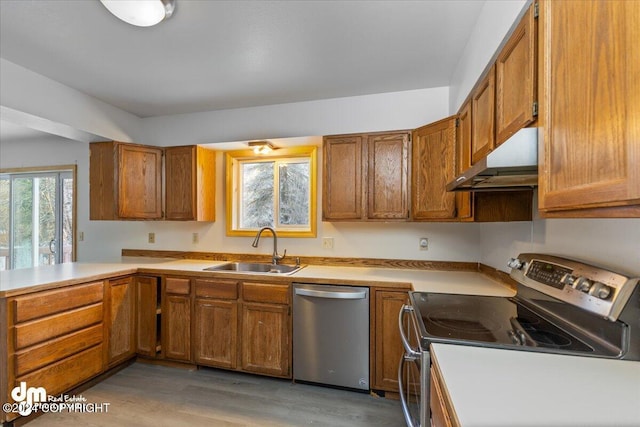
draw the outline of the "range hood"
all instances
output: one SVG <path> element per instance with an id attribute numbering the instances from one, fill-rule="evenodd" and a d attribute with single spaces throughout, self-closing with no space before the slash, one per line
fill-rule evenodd
<path id="1" fill-rule="evenodd" d="M 537 128 L 523 128 L 517 132 L 510 138 L 447 185 L 447 191 L 496 191 L 517 190 L 526 187 L 535 187 L 538 183 L 538 163 Z"/>

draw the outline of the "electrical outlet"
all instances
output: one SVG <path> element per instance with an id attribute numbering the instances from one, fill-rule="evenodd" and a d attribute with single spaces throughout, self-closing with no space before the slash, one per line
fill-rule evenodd
<path id="1" fill-rule="evenodd" d="M 151 244 L 155 243 L 155 233 L 148 233 L 148 243 L 153 243 Z"/>
<path id="2" fill-rule="evenodd" d="M 192 242 L 193 244 L 197 244 L 199 241 L 199 234 L 197 233 L 192 233 Z"/>
<path id="3" fill-rule="evenodd" d="M 424 237 L 419 239 L 419 249 L 423 251 L 429 250 L 428 249 L 428 238 L 427 238 Z"/>
<path id="4" fill-rule="evenodd" d="M 334 245 L 334 239 L 331 237 L 323 237 L 322 240 L 322 245 L 323 249 L 333 249 Z"/>
<path id="5" fill-rule="evenodd" d="M 82 231 L 81 230 L 78 234 L 78 241 L 84 241 L 84 232 Z"/>

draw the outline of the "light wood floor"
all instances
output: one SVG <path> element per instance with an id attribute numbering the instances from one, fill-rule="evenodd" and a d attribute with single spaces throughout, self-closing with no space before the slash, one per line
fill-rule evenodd
<path id="1" fill-rule="evenodd" d="M 110 403 L 107 413 L 75 413 L 45 414 L 29 423 L 27 427 L 112 426 L 190 426 L 226 426 L 230 427 L 247 426 L 328 426 L 335 427 L 370 426 L 401 427 L 405 425 L 399 401 L 374 397 L 367 394 L 301 384 L 294 384 L 289 381 L 211 369 L 192 371 L 140 363 L 136 363 L 82 393 L 88 403 Z"/>

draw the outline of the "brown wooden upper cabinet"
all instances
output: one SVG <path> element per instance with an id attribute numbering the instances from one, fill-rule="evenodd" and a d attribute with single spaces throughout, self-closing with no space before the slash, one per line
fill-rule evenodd
<path id="1" fill-rule="evenodd" d="M 471 130 L 472 134 L 471 145 L 471 158 L 473 165 L 494 149 L 495 143 L 495 66 L 492 66 L 488 73 L 475 88 L 471 95 L 472 113 L 471 119 L 472 123 Z"/>
<path id="2" fill-rule="evenodd" d="M 407 220 L 409 216 L 409 172 L 410 134 L 407 130 L 377 133 L 348 135 L 326 136 L 324 140 L 323 207 L 323 220 Z"/>
<path id="3" fill-rule="evenodd" d="M 500 52 L 495 65 L 496 90 L 495 133 L 495 146 L 497 147 L 520 129 L 527 126 L 535 120 L 537 115 L 537 57 L 536 49 L 537 31 L 535 5 L 531 5 Z"/>
<path id="4" fill-rule="evenodd" d="M 362 150 L 364 135 L 347 135 L 343 136 L 324 136 L 323 147 L 323 220 L 357 220 L 362 219 Z"/>
<path id="5" fill-rule="evenodd" d="M 451 219 L 456 217 L 456 194 L 446 191 L 446 185 L 455 178 L 455 154 L 456 116 L 450 117 L 414 130 L 412 134 L 412 219 L 417 220 L 440 219 Z"/>
<path id="6" fill-rule="evenodd" d="M 546 100 L 541 106 L 543 153 L 540 159 L 539 208 L 548 216 L 640 217 L 640 77 L 640 50 L 636 49 L 640 36 L 640 1 L 617 0 L 590 2 L 570 2 L 542 1 L 540 7 L 541 35 L 540 46 L 542 85 L 540 99 Z"/>
<path id="7" fill-rule="evenodd" d="M 169 147 L 165 149 L 165 181 L 166 185 L 165 218 L 171 220 L 215 221 L 215 165 L 216 155 L 215 151 L 193 145 L 188 146 Z"/>
<path id="8" fill-rule="evenodd" d="M 455 175 L 457 176 L 471 167 L 471 141 L 472 135 L 471 131 L 472 127 L 471 118 L 471 102 L 467 101 L 459 110 L 456 125 L 455 141 L 456 148 Z M 457 217 L 462 220 L 472 219 L 473 215 L 472 206 L 473 193 L 469 192 L 456 192 L 456 201 Z"/>
<path id="9" fill-rule="evenodd" d="M 90 220 L 137 219 L 158 219 L 162 217 L 162 148 L 110 141 L 90 144 Z"/>

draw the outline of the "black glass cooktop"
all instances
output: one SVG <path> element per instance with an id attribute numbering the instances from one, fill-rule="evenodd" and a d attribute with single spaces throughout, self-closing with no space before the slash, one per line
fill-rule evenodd
<path id="1" fill-rule="evenodd" d="M 430 343 L 439 342 L 485 346 L 557 352 L 586 353 L 594 352 L 591 347 L 537 314 L 510 298 L 449 294 L 411 292 L 410 299 L 418 319 L 422 320 L 419 324 L 422 348 L 427 348 Z"/>

